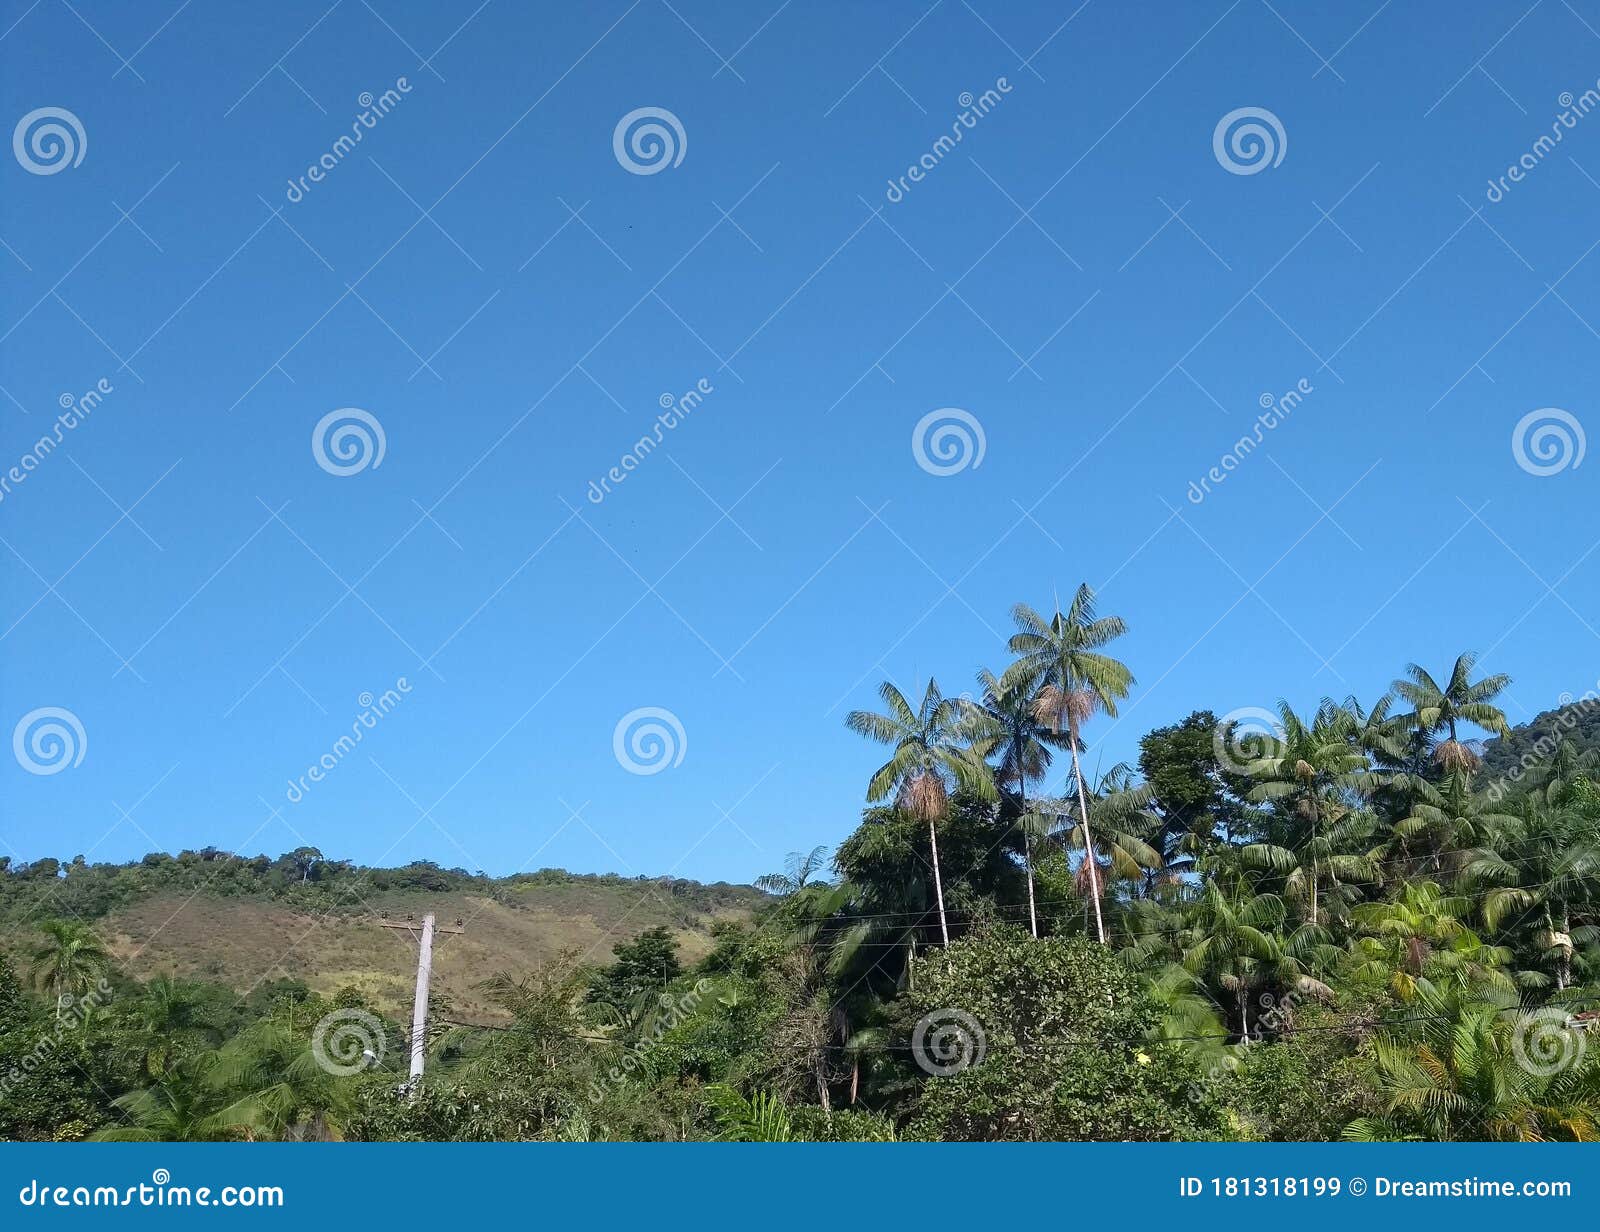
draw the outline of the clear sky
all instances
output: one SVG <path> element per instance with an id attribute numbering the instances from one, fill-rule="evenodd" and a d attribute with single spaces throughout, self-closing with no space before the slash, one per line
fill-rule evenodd
<path id="1" fill-rule="evenodd" d="M 1521 722 L 1600 678 L 1595 459 L 1576 466 L 1583 428 L 1600 428 L 1600 119 L 1581 98 L 1600 78 L 1600 3 L 1487 3 L 849 3 L 611 0 L 577 6 L 338 0 L 190 4 L 7 0 L 0 22 L 0 95 L 14 148 L 0 169 L 4 466 L 24 476 L 0 485 L 0 736 L 35 715 L 0 768 L 0 853 L 106 860 L 203 845 L 271 854 L 305 843 L 369 864 L 424 858 L 499 874 L 543 866 L 745 880 L 851 830 L 882 752 L 843 727 L 883 679 L 962 692 L 979 666 L 1003 667 L 1013 603 L 1045 608 L 1084 579 L 1131 628 L 1118 650 L 1139 679 L 1120 720 L 1093 722 L 1091 764 L 1134 757 L 1140 733 L 1189 713 L 1380 693 L 1411 659 L 1443 672 L 1461 649 L 1514 676 L 1507 711 Z M 632 749 L 618 722 L 645 709 L 667 710 L 665 763 Z M 1263 405 L 1293 391 L 1288 411 L 1254 440 Z M 658 430 L 661 403 L 699 389 L 691 407 Z M 346 407 L 367 444 L 318 424 Z"/>

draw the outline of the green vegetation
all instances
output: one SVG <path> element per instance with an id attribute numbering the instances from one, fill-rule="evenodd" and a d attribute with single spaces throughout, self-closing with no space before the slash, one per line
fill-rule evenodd
<path id="1" fill-rule="evenodd" d="M 1496 701 L 1509 682 L 1461 655 L 1441 676 L 1411 664 L 1383 699 L 1249 712 L 1250 725 L 1203 710 L 1144 736 L 1137 765 L 1085 773 L 1085 731 L 1129 696 L 1133 673 L 1112 654 L 1124 628 L 1084 587 L 1049 617 L 1019 604 L 1010 667 L 980 673 L 973 701 L 927 682 L 916 701 L 886 682 L 881 713 L 852 711 L 847 726 L 890 752 L 866 783 L 862 822 L 837 848 L 798 853 L 754 889 L 541 875 L 499 881 L 430 865 L 360 870 L 305 848 L 275 860 L 193 852 L 122 867 L 41 861 L 0 876 L 12 961 L 0 957 L 0 1135 L 20 1139 L 893 1140 L 1600 1140 L 1600 705 L 1585 700 L 1512 731 Z M 452 904 L 514 915 L 537 893 L 631 895 L 605 922 L 610 962 L 591 940 L 530 962 L 507 927 L 500 950 L 436 997 L 424 1080 L 407 1085 L 401 998 L 320 972 L 317 986 L 262 965 L 255 983 L 129 971 L 125 923 L 182 891 L 233 910 L 291 911 L 336 935 L 366 927 L 375 902 L 400 916 Z"/>

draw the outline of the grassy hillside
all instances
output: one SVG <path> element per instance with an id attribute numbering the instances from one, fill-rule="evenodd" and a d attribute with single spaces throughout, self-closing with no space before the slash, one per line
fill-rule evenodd
<path id="1" fill-rule="evenodd" d="M 498 1016 L 482 997 L 481 981 L 501 971 L 521 978 L 564 952 L 577 951 L 580 963 L 609 963 L 612 945 L 658 925 L 673 930 L 686 963 L 710 949 L 710 927 L 717 919 L 745 917 L 762 896 L 748 887 L 567 874 L 559 870 L 497 880 L 423 865 L 401 870 L 357 869 L 333 862 L 246 860 L 223 853 L 152 856 L 132 865 L 59 864 L 53 860 L 6 869 L 0 880 L 0 919 L 6 923 L 0 947 L 25 967 L 37 920 L 54 916 L 87 920 L 126 973 L 145 980 L 160 973 L 224 983 L 242 994 L 271 981 L 295 979 L 326 995 L 354 986 L 376 1007 L 403 1017 L 411 1002 L 417 947 L 409 931 L 382 926 L 433 911 L 442 927 L 463 921 L 464 932 L 441 937 L 436 944 L 434 987 L 455 1019 L 489 1022 Z"/>

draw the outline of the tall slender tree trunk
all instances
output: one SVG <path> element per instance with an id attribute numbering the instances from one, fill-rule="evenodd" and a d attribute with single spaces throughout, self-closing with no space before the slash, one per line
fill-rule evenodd
<path id="1" fill-rule="evenodd" d="M 1316 849 L 1317 834 L 1320 817 L 1319 805 L 1313 788 L 1311 800 L 1312 821 L 1311 830 L 1311 842 L 1312 846 L 1310 912 L 1312 925 L 1316 925 L 1318 921 L 1318 879 Z"/>
<path id="2" fill-rule="evenodd" d="M 1558 991 L 1564 991 L 1572 981 L 1572 952 L 1570 914 L 1563 906 L 1556 974 L 1556 986 Z"/>
<path id="3" fill-rule="evenodd" d="M 1098 941 L 1103 945 L 1107 942 L 1102 913 L 1097 864 L 1089 819 L 1086 794 L 1081 768 L 1075 720 L 1069 720 L 1069 742 L 1077 788 L 1084 839 L 1085 853 L 1089 874 L 1091 897 Z"/>
<path id="4" fill-rule="evenodd" d="M 1031 935 L 1037 940 L 1038 934 L 1033 867 L 1031 857 L 1031 835 L 1028 825 L 1028 815 L 1026 805 L 1025 775 L 1019 770 L 1018 776 L 1019 798 L 1021 813 L 1020 823 L 1023 829 L 1025 850 L 1025 868 L 1026 872 Z"/>
<path id="5" fill-rule="evenodd" d="M 938 854 L 937 848 L 935 821 L 929 819 L 931 853 L 942 938 L 944 947 L 948 948 L 949 940 Z"/>

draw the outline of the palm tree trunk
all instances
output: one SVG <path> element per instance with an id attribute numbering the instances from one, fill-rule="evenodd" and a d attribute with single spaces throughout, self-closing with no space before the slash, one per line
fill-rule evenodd
<path id="1" fill-rule="evenodd" d="M 1091 896 L 1098 940 L 1103 945 L 1107 942 L 1101 907 L 1097 864 L 1090 826 L 1085 788 L 1081 768 L 1075 720 L 1069 723 L 1069 742 L 1078 794 L 1085 849 L 1085 858 L 1088 864 Z"/>
<path id="2" fill-rule="evenodd" d="M 942 893 L 942 885 L 936 839 L 936 828 L 934 822 L 929 820 L 931 853 L 942 938 L 944 947 L 948 948 L 949 940 L 944 901 Z"/>
<path id="3" fill-rule="evenodd" d="M 1024 836 L 1025 856 L 1031 935 L 1036 939 L 1038 938 L 1033 867 L 1031 859 L 1031 836 L 1028 826 L 1028 816 L 1026 806 L 1026 798 L 1025 775 L 1019 770 L 1018 778 L 1020 818 Z"/>
<path id="4" fill-rule="evenodd" d="M 1038 939 L 1038 931 L 1035 900 L 1035 891 L 1032 865 L 1031 860 L 1031 837 L 1024 825 L 1025 863 L 1027 877 L 1028 899 L 1031 932 L 1033 939 Z"/>
<path id="5" fill-rule="evenodd" d="M 1320 812 L 1318 801 L 1313 787 L 1311 795 L 1311 875 L 1310 918 L 1313 925 L 1318 923 L 1318 881 L 1316 851 L 1317 834 Z"/>
<path id="6" fill-rule="evenodd" d="M 1570 914 L 1563 906 L 1561 930 L 1561 942 L 1558 951 L 1556 981 L 1557 991 L 1564 991 L 1572 981 L 1572 959 Z"/>

